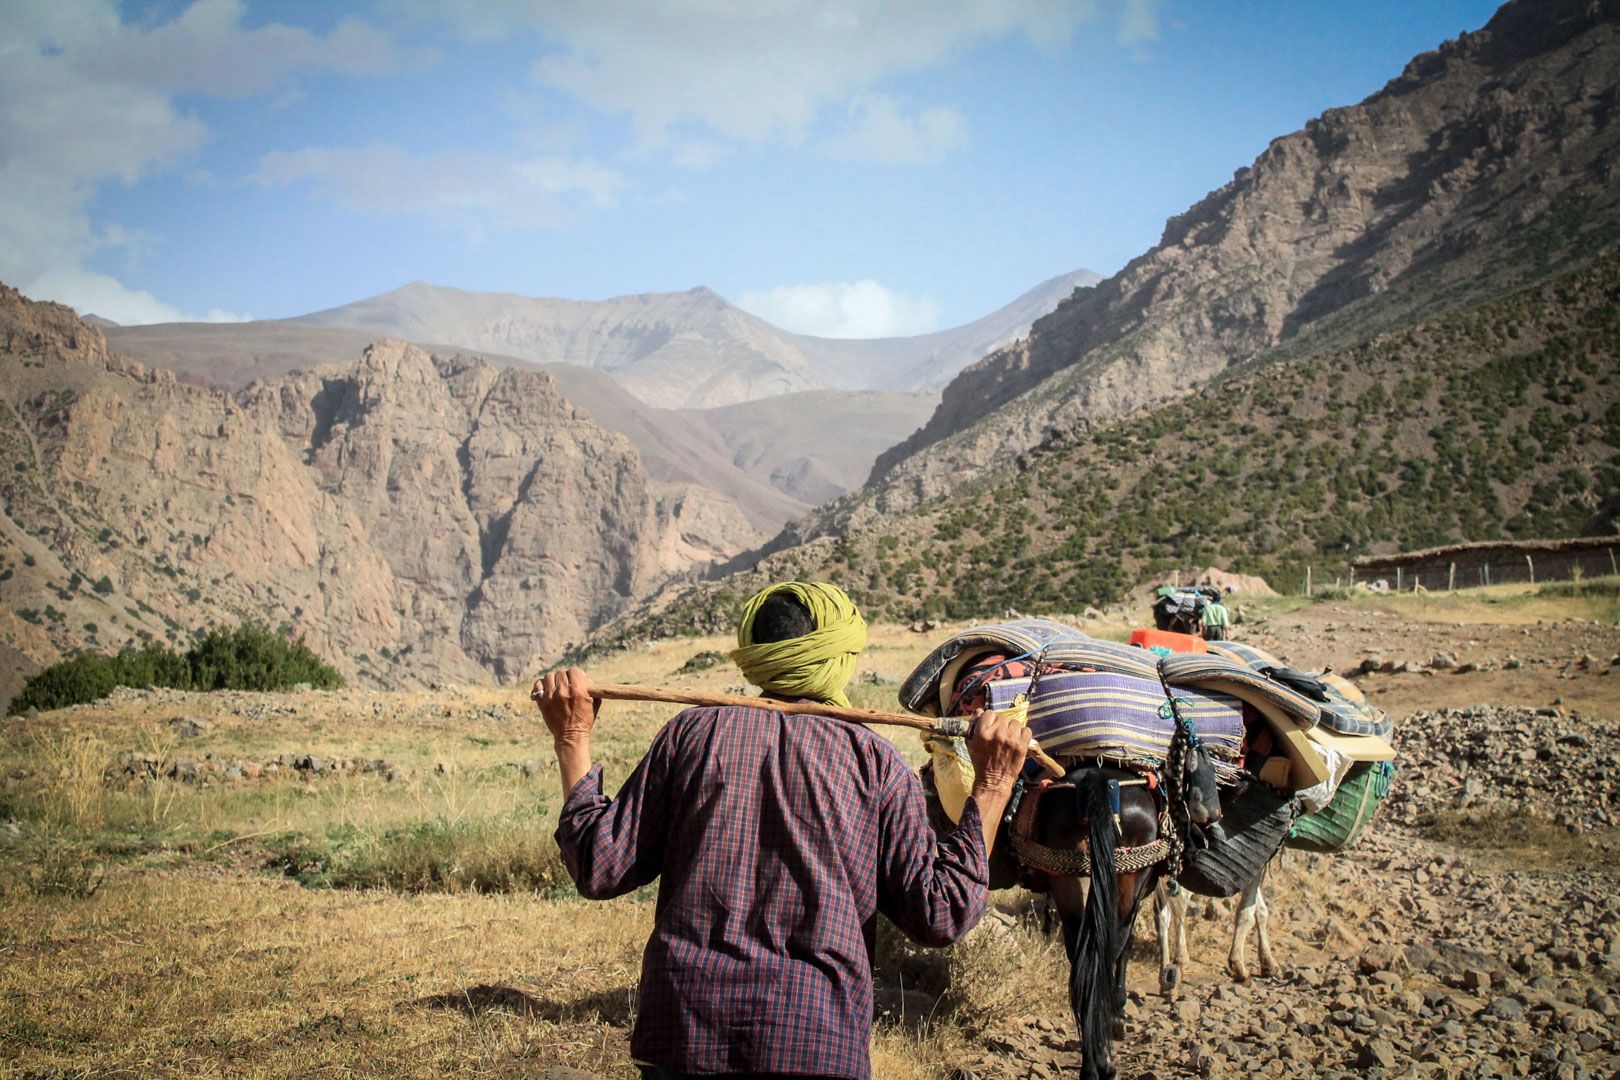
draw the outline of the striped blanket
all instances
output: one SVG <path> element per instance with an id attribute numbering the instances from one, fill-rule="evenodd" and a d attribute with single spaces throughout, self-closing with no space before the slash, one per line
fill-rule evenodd
<path id="1" fill-rule="evenodd" d="M 1159 681 L 1109 673 L 1060 671 L 1042 675 L 1030 700 L 1027 722 L 1047 753 L 1068 758 L 1102 757 L 1158 764 L 1167 756 L 1176 724 Z M 1244 732 L 1241 700 L 1229 695 L 1188 689 L 1176 690 L 1176 707 L 1190 721 L 1214 757 L 1217 773 L 1223 780 L 1234 778 L 1242 755 Z M 1022 678 L 989 683 L 989 708 L 1005 708 L 1028 689 L 1030 680 Z"/>
<path id="2" fill-rule="evenodd" d="M 1234 656 L 1178 654 L 1162 659 L 1148 650 L 1093 638 L 1075 628 L 1052 620 L 1026 619 L 974 627 L 951 636 L 924 658 L 903 683 L 898 695 L 902 707 L 926 716 L 948 715 L 958 677 L 976 658 L 994 653 L 1010 662 L 1039 660 L 1043 671 L 1042 683 L 1057 674 L 1101 674 L 1121 677 L 1158 687 L 1155 709 L 1164 702 L 1166 684 L 1175 695 L 1226 701 L 1235 699 L 1257 711 L 1291 764 L 1285 784 L 1295 790 L 1309 787 L 1329 778 L 1329 766 L 1304 734 L 1317 723 L 1323 710 L 1318 704 L 1265 677 Z M 1163 750 L 1143 755 L 1162 759 Z M 1144 746 L 1125 743 L 1124 748 L 1142 750 Z"/>

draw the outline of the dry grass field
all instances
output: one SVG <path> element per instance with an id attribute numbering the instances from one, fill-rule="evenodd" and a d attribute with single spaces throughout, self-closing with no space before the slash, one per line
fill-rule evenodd
<path id="1" fill-rule="evenodd" d="M 560 794 L 548 737 L 522 689 L 447 688 L 419 693 L 190 694 L 124 690 L 102 703 L 2 722 L 0 748 L 0 1072 L 17 1076 L 385 1074 L 634 1075 L 627 1049 L 641 945 L 651 922 L 653 892 L 597 904 L 574 897 L 550 838 Z M 1222 974 L 1227 936 L 1222 904 L 1201 904 L 1186 995 L 1173 1003 L 1157 995 L 1149 918 L 1139 920 L 1122 1075 L 1328 1075 L 1337 1072 L 1606 1076 L 1620 1065 L 1614 987 L 1620 967 L 1620 848 L 1613 818 L 1573 829 L 1557 824 L 1558 793 L 1495 792 L 1508 772 L 1475 769 L 1468 799 L 1416 777 L 1360 848 L 1335 859 L 1289 854 L 1272 873 L 1270 889 L 1282 977 L 1233 987 Z M 1415 670 L 1367 675 L 1362 684 L 1399 716 L 1454 706 L 1539 707 L 1595 751 L 1620 744 L 1620 635 L 1612 592 L 1562 597 L 1516 592 L 1247 603 L 1241 634 L 1305 663 L 1348 669 L 1370 655 L 1414 661 Z M 887 933 L 879 940 L 880 1016 L 872 1047 L 882 1077 L 1048 1075 L 1075 1062 L 1061 948 L 1041 934 L 1033 897 L 1008 892 L 983 926 L 955 949 L 928 954 Z M 742 682 L 728 663 L 688 664 L 726 640 L 673 640 L 601 660 L 595 678 L 725 690 Z M 896 683 L 942 634 L 880 625 L 858 669 L 856 703 L 893 708 Z M 669 707 L 610 703 L 597 732 L 610 788 L 627 774 Z M 1427 666 L 1436 651 L 1481 667 L 1461 675 Z M 1444 762 L 1451 751 L 1419 740 L 1401 750 Z M 1124 625 L 1090 625 L 1116 637 Z"/>

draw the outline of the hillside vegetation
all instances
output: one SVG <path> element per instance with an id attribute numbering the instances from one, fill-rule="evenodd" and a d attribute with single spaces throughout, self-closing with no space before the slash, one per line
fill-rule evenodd
<path id="1" fill-rule="evenodd" d="M 125 648 L 114 655 L 86 652 L 48 667 L 30 677 L 19 694 L 8 704 L 7 713 L 14 716 L 30 709 L 50 710 L 106 698 L 116 687 L 139 688 L 148 686 L 202 692 L 217 690 L 280 691 L 303 685 L 314 689 L 341 689 L 347 684 L 339 672 L 316 656 L 301 639 L 290 641 L 260 624 L 246 623 L 233 629 L 217 628 L 196 634 L 196 644 L 184 654 L 153 644 Z"/>
<path id="2" fill-rule="evenodd" d="M 1555 279 L 1620 243 L 1620 189 L 1613 181 L 1620 148 L 1615 72 L 1620 69 L 1620 7 L 1577 0 L 1516 0 L 1503 6 L 1485 27 L 1413 59 L 1397 78 L 1359 104 L 1329 110 L 1271 144 L 1228 183 L 1167 223 L 1161 242 L 1095 288 L 1077 293 L 1015 343 L 968 367 L 944 389 L 940 406 L 924 428 L 880 456 L 861 499 L 812 515 L 793 529 L 795 537 L 838 536 L 844 522 L 916 508 L 951 493 L 967 475 L 1004 473 L 1059 432 L 1091 428 L 1191 394 L 1229 376 L 1234 367 L 1290 356 L 1317 355 L 1432 321 Z"/>
<path id="3" fill-rule="evenodd" d="M 747 572 L 691 585 L 656 609 L 615 625 L 606 640 L 621 641 L 723 625 L 739 599 L 765 580 L 809 574 L 842 582 L 871 615 L 975 617 L 1019 610 L 1069 611 L 1114 601 L 1129 586 L 1180 566 L 1212 564 L 1265 576 L 1280 588 L 1295 587 L 1309 564 L 1320 580 L 1345 571 L 1351 558 L 1372 552 L 1509 536 L 1570 536 L 1612 528 L 1620 496 L 1620 392 L 1614 359 L 1620 351 L 1620 253 L 1612 252 L 1581 270 L 1494 302 L 1359 344 L 1236 376 L 1183 400 L 1049 443 L 1004 472 L 973 479 L 915 511 L 770 555 Z"/>

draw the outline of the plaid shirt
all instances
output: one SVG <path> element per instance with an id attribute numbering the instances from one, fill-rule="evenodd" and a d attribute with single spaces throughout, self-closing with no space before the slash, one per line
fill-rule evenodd
<path id="1" fill-rule="evenodd" d="M 955 832 L 938 841 L 929 823 L 920 782 L 893 744 L 863 727 L 836 719 L 751 708 L 685 710 L 663 728 L 614 800 L 602 795 L 600 765 L 594 766 L 566 798 L 556 836 L 579 893 L 595 900 L 621 895 L 661 876 L 654 929 L 645 950 L 632 1048 L 635 1059 L 690 1072 L 777 1072 L 867 1078 L 873 995 L 868 943 L 879 910 L 922 945 L 946 946 L 977 923 L 986 905 L 988 876 L 979 813 L 971 799 Z"/>

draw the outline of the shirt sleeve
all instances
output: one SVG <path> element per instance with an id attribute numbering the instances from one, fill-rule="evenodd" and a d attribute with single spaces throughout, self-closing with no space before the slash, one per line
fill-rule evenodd
<path id="1" fill-rule="evenodd" d="M 666 725 L 613 800 L 602 794 L 602 767 L 595 763 L 564 800 L 555 837 L 565 864 L 580 894 L 589 899 L 606 899 L 622 895 L 654 880 L 661 872 L 668 819 L 667 803 L 670 751 Z"/>
<path id="2" fill-rule="evenodd" d="M 975 801 L 970 797 L 953 832 L 939 839 L 928 819 L 925 797 L 919 779 L 908 769 L 903 769 L 883 805 L 879 857 L 879 909 L 916 943 L 936 947 L 951 944 L 978 923 L 987 905 L 989 876 L 980 814 Z"/>

